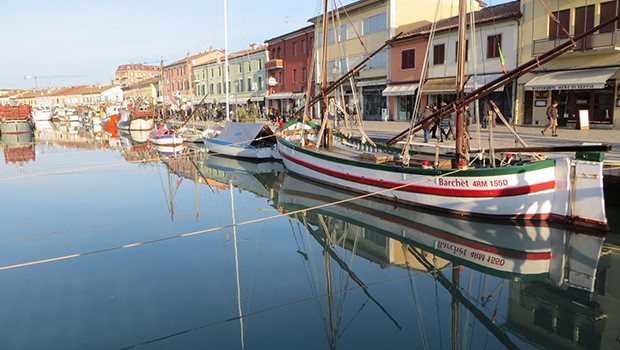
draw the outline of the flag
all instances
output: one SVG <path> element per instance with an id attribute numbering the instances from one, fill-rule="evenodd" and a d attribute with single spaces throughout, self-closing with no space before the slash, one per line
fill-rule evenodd
<path id="1" fill-rule="evenodd" d="M 181 184 L 183 180 L 183 178 L 180 178 L 176 183 L 176 188 L 178 189 Z"/>
<path id="2" fill-rule="evenodd" d="M 503 73 L 506 74 L 507 72 L 505 61 L 505 59 L 502 52 L 501 48 L 498 44 L 498 48 L 501 64 Z"/>

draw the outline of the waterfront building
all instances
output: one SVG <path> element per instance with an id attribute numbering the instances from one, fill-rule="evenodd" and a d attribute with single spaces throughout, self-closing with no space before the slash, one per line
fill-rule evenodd
<path id="1" fill-rule="evenodd" d="M 188 52 L 185 58 L 176 61 L 163 67 L 163 74 L 164 80 L 161 93 L 163 97 L 163 103 L 169 108 L 173 110 L 188 110 L 194 99 L 194 89 L 197 85 L 192 81 L 193 73 L 193 67 L 204 63 L 210 61 L 223 54 L 222 50 L 209 49 L 208 51 L 193 55 Z"/>
<path id="2" fill-rule="evenodd" d="M 47 89 L 29 90 L 22 93 L 13 98 L 21 105 L 29 105 L 33 107 L 46 108 L 51 108 L 53 105 L 53 101 L 52 94 L 54 90 L 45 88 Z"/>
<path id="3" fill-rule="evenodd" d="M 264 100 L 267 93 L 265 63 L 268 57 L 267 46 L 252 44 L 249 49 L 228 54 L 228 65 L 229 79 L 228 84 L 230 109 L 238 118 L 251 115 L 257 116 L 264 106 Z M 225 86 L 225 58 L 224 53 L 220 53 L 216 58 L 195 67 L 193 72 L 196 89 L 194 101 L 200 101 L 204 99 L 204 104 L 209 109 L 223 111 L 226 103 Z"/>
<path id="4" fill-rule="evenodd" d="M 547 121 L 545 110 L 552 100 L 558 100 L 559 125 L 579 126 L 581 115 L 589 127 L 620 128 L 620 123 L 616 117 L 620 111 L 620 86 L 617 82 L 619 78 L 620 56 L 618 34 L 620 24 L 617 22 L 598 31 L 593 35 L 577 42 L 576 48 L 519 79 L 518 90 L 518 122 L 522 124 L 545 125 Z M 519 56 L 520 63 L 526 62 L 570 39 L 568 35 L 577 35 L 614 17 L 618 12 L 618 1 L 601 0 L 585 1 L 570 0 L 547 3 L 548 7 L 563 27 L 568 29 L 568 34 L 555 23 L 543 5 L 536 1 L 521 2 L 521 11 L 523 14 Z"/>
<path id="5" fill-rule="evenodd" d="M 269 52 L 269 59 L 265 64 L 269 93 L 267 97 L 269 109 L 282 115 L 290 113 L 302 107 L 305 103 L 305 92 L 310 90 L 310 95 L 314 97 L 314 75 L 310 74 L 313 61 L 314 24 L 300 29 L 266 40 Z"/>
<path id="6" fill-rule="evenodd" d="M 421 105 L 445 103 L 452 102 L 455 98 L 457 67 L 458 15 L 435 22 L 434 40 L 429 45 L 428 40 L 433 24 L 428 24 L 408 31 L 391 45 L 390 76 L 387 88 L 383 91 L 383 95 L 389 98 L 389 119 L 394 120 L 411 119 L 416 93 L 422 94 Z M 518 38 L 520 11 L 519 0 L 508 3 L 484 8 L 474 12 L 474 36 L 469 30 L 466 37 L 466 52 L 465 73 L 468 79 L 464 88 L 464 92 L 469 92 L 501 76 L 504 70 L 513 70 L 516 66 L 516 50 Z M 504 115 L 510 119 L 514 112 L 515 83 L 511 83 L 503 88 L 495 91 L 488 97 L 495 101 Z M 425 56 L 428 56 L 426 78 L 421 77 Z M 505 58 L 502 62 L 500 50 Z M 479 103 L 479 110 L 483 108 L 483 104 Z M 431 54 L 427 55 L 427 47 Z"/>
<path id="7" fill-rule="evenodd" d="M 117 85 L 111 85 L 103 86 L 99 85 L 97 86 L 91 86 L 84 90 L 83 95 L 83 104 L 92 107 L 96 107 L 102 103 L 119 104 L 123 101 L 123 94 L 122 87 Z"/>
<path id="8" fill-rule="evenodd" d="M 330 12 L 330 18 L 336 18 L 336 24 L 329 26 L 327 37 L 328 60 L 327 64 L 328 80 L 334 81 L 380 47 L 396 34 L 397 28 L 412 27 L 421 21 L 433 21 L 436 13 L 439 19 L 457 15 L 456 8 L 451 1 L 420 0 L 415 2 L 404 0 L 360 0 Z M 364 119 L 387 119 L 390 113 L 387 103 L 387 98 L 382 95 L 390 79 L 389 72 L 390 52 L 388 47 L 373 57 L 355 79 L 354 87 L 347 83 L 344 87 L 344 100 L 349 100 L 355 92 L 360 102 L 361 113 Z M 315 27 L 315 34 L 318 57 L 322 57 L 322 44 L 323 38 L 322 17 L 316 17 L 309 20 Z M 475 0 L 471 10 L 477 10 L 484 5 Z M 322 69 L 319 64 L 314 72 L 321 74 Z"/>
<path id="9" fill-rule="evenodd" d="M 70 87 L 60 90 L 59 92 L 63 101 L 62 105 L 66 107 L 76 107 L 83 104 L 83 92 L 89 87 L 86 85 L 82 85 L 78 86 Z"/>
<path id="10" fill-rule="evenodd" d="M 139 101 L 146 104 L 151 107 L 155 106 L 160 89 L 159 88 L 159 78 L 149 78 L 151 79 L 142 80 L 140 81 L 121 88 L 122 90 L 124 104 L 131 103 L 134 105 Z"/>
<path id="11" fill-rule="evenodd" d="M 119 65 L 115 73 L 114 85 L 119 85 L 124 87 L 138 82 L 142 80 L 153 78 L 160 75 L 160 67 L 155 65 L 137 64 L 122 64 L 124 65 Z"/>

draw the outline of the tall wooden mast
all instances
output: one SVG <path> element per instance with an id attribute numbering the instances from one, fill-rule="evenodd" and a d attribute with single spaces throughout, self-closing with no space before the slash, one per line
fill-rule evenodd
<path id="1" fill-rule="evenodd" d="M 464 93 L 465 77 L 465 72 L 466 50 L 467 44 L 466 37 L 467 15 L 467 5 L 465 0 L 459 0 L 459 16 L 457 56 L 456 96 L 458 100 L 462 98 Z M 455 162 L 457 167 L 461 162 L 466 161 L 463 147 L 464 127 L 464 105 L 458 105 L 455 111 L 456 117 L 456 143 Z"/>

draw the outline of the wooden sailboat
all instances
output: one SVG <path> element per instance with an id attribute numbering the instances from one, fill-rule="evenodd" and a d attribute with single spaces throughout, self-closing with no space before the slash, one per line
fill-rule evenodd
<path id="1" fill-rule="evenodd" d="M 546 157 L 537 155 L 484 165 L 472 162 L 464 155 L 462 144 L 457 141 L 455 158 L 443 162 L 438 158 L 417 158 L 411 153 L 398 154 L 393 148 L 380 146 L 354 145 L 348 139 L 338 135 L 330 135 L 327 121 L 322 124 L 329 131 L 319 133 L 319 140 L 323 141 L 314 148 L 278 137 L 278 148 L 286 168 L 290 171 L 321 182 L 357 192 L 369 194 L 398 202 L 470 216 L 533 220 L 551 220 L 603 230 L 608 230 L 605 211 L 602 176 L 602 163 L 597 155 L 582 153 L 575 157 L 562 156 Z M 463 139 L 463 116 L 461 110 L 465 105 L 483 97 L 572 48 L 576 41 L 619 19 L 618 16 L 556 47 L 551 53 L 544 54 L 468 94 L 463 93 L 464 78 L 458 79 L 457 99 L 427 118 L 419 122 L 393 139 L 401 138 L 450 113 L 457 111 L 457 140 Z M 324 111 L 329 93 L 334 90 L 334 84 L 327 86 L 325 77 L 321 92 L 313 101 L 320 101 Z M 599 151 L 608 150 L 606 146 L 584 147 L 580 150 Z M 326 4 L 323 19 L 325 33 L 328 19 Z M 460 1 L 461 17 L 466 18 L 464 2 Z M 459 32 L 465 34 L 463 20 Z M 323 61 L 328 56 L 323 49 Z M 462 64 L 458 75 L 463 76 Z M 355 73 L 356 67 L 348 75 Z M 334 83 L 342 83 L 342 78 Z M 328 47 L 324 41 L 323 48 Z"/>

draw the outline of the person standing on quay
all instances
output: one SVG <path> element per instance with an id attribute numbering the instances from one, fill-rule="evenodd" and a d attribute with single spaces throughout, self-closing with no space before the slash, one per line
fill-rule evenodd
<path id="1" fill-rule="evenodd" d="M 542 135 L 545 136 L 545 132 L 550 128 L 551 128 L 553 138 L 558 136 L 557 132 L 557 125 L 558 111 L 557 109 L 558 103 L 555 99 L 547 109 L 546 111 L 546 115 L 548 119 L 548 123 L 547 125 L 541 132 Z"/>

